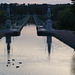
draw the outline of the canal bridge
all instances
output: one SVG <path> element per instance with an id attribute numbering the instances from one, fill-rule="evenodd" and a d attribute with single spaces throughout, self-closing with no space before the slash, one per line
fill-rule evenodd
<path id="1" fill-rule="evenodd" d="M 34 20 L 36 24 L 36 28 L 37 30 L 40 29 L 46 29 L 46 27 L 45 23 L 44 23 L 35 15 L 33 15 Z"/>
<path id="2" fill-rule="evenodd" d="M 34 20 L 36 24 L 37 34 L 39 36 L 53 36 L 65 43 L 71 47 L 75 49 L 75 35 L 72 31 L 64 30 L 56 30 L 52 29 L 52 22 L 50 18 L 51 16 L 50 7 L 49 10 L 47 13 L 48 14 L 47 17 L 48 15 L 47 23 L 46 24 L 41 21 L 36 15 L 33 15 Z M 16 36 L 20 35 L 20 33 L 24 25 L 27 21 L 29 19 L 30 15 L 25 16 L 22 20 L 21 20 L 17 23 L 12 25 L 14 26 L 13 27 L 9 25 L 11 25 L 9 18 L 8 20 L 7 18 L 6 26 L 7 28 L 3 30 L 0 31 L 0 35 L 5 36 L 7 35 Z M 8 18 L 10 17 L 9 15 Z M 8 12 L 9 12 L 9 11 L 8 10 Z"/>
<path id="3" fill-rule="evenodd" d="M 57 30 L 51 29 L 53 30 L 47 30 L 46 27 L 48 26 L 41 21 L 38 21 L 39 17 L 38 20 L 36 16 L 32 16 L 34 17 L 35 24 L 36 22 L 37 34 L 39 36 L 54 36 L 55 37 L 66 44 L 75 49 L 75 35 L 73 31 L 65 30 Z M 38 23 L 39 22 L 41 23 Z"/>
<path id="4" fill-rule="evenodd" d="M 37 20 L 37 17 L 38 16 L 33 16 L 34 18 L 35 24 L 36 22 L 37 34 L 39 36 L 54 36 L 55 37 L 66 44 L 75 49 L 75 35 L 73 31 L 65 30 L 58 30 L 50 29 L 52 30 L 47 30 L 47 24 L 45 24 L 41 21 L 40 21 L 39 17 Z M 38 20 L 39 18 L 39 21 L 38 22 Z M 41 23 L 37 23 L 39 22 L 40 22 Z"/>
<path id="5" fill-rule="evenodd" d="M 12 25 L 11 25 L 10 29 L 6 28 L 2 30 L 0 30 L 0 33 L 1 37 L 8 35 L 15 36 L 19 36 L 22 29 L 24 25 L 27 21 L 29 19 L 30 15 L 26 15 L 26 17 L 25 17 L 17 23 L 16 23 Z"/>

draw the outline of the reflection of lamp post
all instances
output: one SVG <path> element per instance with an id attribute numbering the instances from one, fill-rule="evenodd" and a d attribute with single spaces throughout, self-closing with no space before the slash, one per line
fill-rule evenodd
<path id="1" fill-rule="evenodd" d="M 8 5 L 7 10 L 6 19 L 7 17 L 6 24 L 6 29 L 10 29 L 11 25 L 10 14 L 10 10 Z"/>
<path id="2" fill-rule="evenodd" d="M 10 63 L 10 46 L 11 40 L 11 36 L 6 36 L 6 37 L 7 49 L 8 60 L 7 64 L 11 64 Z M 7 65 L 7 66 L 8 66 L 9 65 Z"/>
<path id="3" fill-rule="evenodd" d="M 51 14 L 51 10 L 49 5 L 47 13 L 47 24 L 46 29 L 47 31 L 51 31 L 52 29 L 52 25 Z"/>
<path id="4" fill-rule="evenodd" d="M 47 36 L 47 40 L 48 52 L 50 56 L 51 50 L 51 46 L 52 40 L 52 36 Z"/>

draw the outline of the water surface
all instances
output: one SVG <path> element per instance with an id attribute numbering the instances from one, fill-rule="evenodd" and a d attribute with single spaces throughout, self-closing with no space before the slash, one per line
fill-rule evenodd
<path id="1" fill-rule="evenodd" d="M 0 75 L 75 75 L 75 55 L 74 50 L 62 42 L 55 38 L 50 36 L 47 37 L 37 36 L 36 28 L 35 25 L 31 24 L 33 25 L 26 26 L 22 29 L 21 34 L 20 36 L 14 37 L 7 36 L 1 39 L 0 42 Z"/>

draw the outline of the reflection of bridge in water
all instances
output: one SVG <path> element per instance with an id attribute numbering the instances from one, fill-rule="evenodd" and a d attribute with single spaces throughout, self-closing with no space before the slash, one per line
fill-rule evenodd
<path id="1" fill-rule="evenodd" d="M 47 36 L 47 44 L 48 52 L 49 56 L 51 52 L 51 48 L 52 40 L 52 36 Z"/>
<path id="2" fill-rule="evenodd" d="M 11 45 L 10 47 L 11 41 L 11 36 L 6 36 L 6 40 L 7 48 L 7 67 L 10 63 L 10 49 Z"/>
<path id="3" fill-rule="evenodd" d="M 10 58 L 10 48 L 11 40 L 11 36 L 6 36 L 6 37 L 7 49 L 8 61 Z"/>
<path id="4" fill-rule="evenodd" d="M 7 65 L 5 66 L 9 67 L 11 65 L 15 66 L 15 59 L 13 57 L 11 60 L 11 43 L 12 39 L 11 41 L 12 36 L 8 35 L 6 37 L 7 51 Z M 19 65 L 16 65 L 16 68 L 19 68 Z M 17 63 L 22 64 L 21 60 L 20 62 Z"/>

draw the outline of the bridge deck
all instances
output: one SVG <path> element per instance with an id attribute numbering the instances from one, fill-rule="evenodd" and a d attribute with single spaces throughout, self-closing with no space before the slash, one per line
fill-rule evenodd
<path id="1" fill-rule="evenodd" d="M 18 26 L 17 24 L 13 29 L 17 29 L 17 30 L 21 31 L 22 28 L 29 18 L 30 16 L 29 14 L 28 16 L 24 18 L 18 22 Z"/>
<path id="2" fill-rule="evenodd" d="M 65 43 L 71 47 L 75 49 L 75 35 L 72 31 L 64 30 L 57 30 L 47 31 L 46 29 L 46 25 L 42 25 L 44 24 L 40 25 L 42 24 L 37 22 L 41 22 L 39 21 L 38 20 L 36 16 L 34 16 L 35 23 L 37 24 L 37 34 L 40 36 L 47 36 L 51 35 L 55 37 Z"/>
<path id="3" fill-rule="evenodd" d="M 46 26 L 40 19 L 35 16 L 33 16 L 34 20 L 36 24 L 37 29 L 44 28 L 45 30 Z"/>
<path id="4" fill-rule="evenodd" d="M 17 25 L 13 25 L 14 27 L 13 28 L 0 30 L 0 37 L 6 36 L 7 35 L 16 36 L 20 35 L 20 32 L 25 23 L 29 18 L 30 16 L 28 14 L 28 16 L 19 21 Z"/>
<path id="5" fill-rule="evenodd" d="M 64 30 L 56 30 L 48 31 L 44 30 L 41 30 L 37 31 L 37 34 L 40 36 L 47 36 L 51 35 L 55 37 L 65 43 L 71 47 L 75 49 L 75 35 L 72 31 Z"/>

